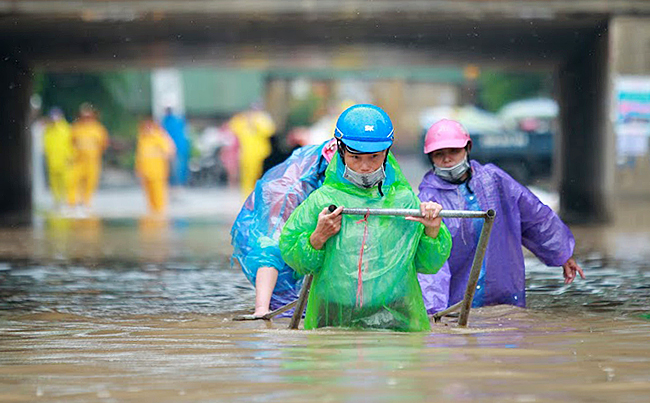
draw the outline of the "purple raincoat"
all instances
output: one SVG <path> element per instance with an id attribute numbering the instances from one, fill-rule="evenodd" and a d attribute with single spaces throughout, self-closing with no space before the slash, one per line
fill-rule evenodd
<path id="1" fill-rule="evenodd" d="M 555 213 L 524 186 L 520 184 L 501 169 L 492 164 L 482 165 L 472 159 L 471 164 L 473 172 L 468 185 L 482 210 L 492 209 L 496 210 L 496 217 L 488 245 L 483 267 L 482 279 L 478 283 L 483 287 L 480 300 L 474 299 L 474 306 L 505 304 L 525 307 L 525 269 L 522 245 L 531 251 L 547 266 L 562 266 L 573 254 L 575 240 L 570 230 Z M 462 300 L 476 249 L 480 226 L 476 226 L 472 219 L 447 218 L 443 220 L 451 232 L 453 241 L 451 255 L 446 266 L 437 275 L 420 277 L 420 282 L 429 312 L 439 311 Z M 458 185 L 443 181 L 430 170 L 425 175 L 419 187 L 419 198 L 423 201 L 434 201 L 440 203 L 444 209 L 469 210 L 469 202 Z"/>

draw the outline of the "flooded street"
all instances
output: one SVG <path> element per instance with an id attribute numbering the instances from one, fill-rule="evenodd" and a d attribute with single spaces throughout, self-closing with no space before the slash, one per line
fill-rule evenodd
<path id="1" fill-rule="evenodd" d="M 287 331 L 288 318 L 265 322 L 234 322 L 229 319 L 253 307 L 254 290 L 241 273 L 230 267 L 230 225 L 237 209 L 226 208 L 227 212 L 210 218 L 178 217 L 167 219 L 40 217 L 33 227 L 4 229 L 0 233 L 0 397 L 1 402 L 154 402 L 308 402 L 429 402 L 485 401 L 490 402 L 635 402 L 650 400 L 650 273 L 646 250 L 624 242 L 628 255 L 598 245 L 605 233 L 611 241 L 616 232 L 595 228 L 575 228 L 578 245 L 577 255 L 588 277 L 565 287 L 559 268 L 547 268 L 531 257 L 527 259 L 528 309 L 500 306 L 472 310 L 468 329 L 457 328 L 454 318 L 447 318 L 428 334 L 332 330 L 312 331 Z M 620 234 L 621 238 L 643 240 L 643 233 Z"/>
<path id="2" fill-rule="evenodd" d="M 230 322 L 224 314 L 116 314 L 109 317 L 83 316 L 53 311 L 2 316 L 2 401 L 134 401 L 330 401 L 343 402 L 366 401 L 502 401 L 523 402 L 560 401 L 605 402 L 646 401 L 650 393 L 648 368 L 650 356 L 647 339 L 650 324 L 646 322 L 611 318 L 605 315 L 552 315 L 506 308 L 494 308 L 478 312 L 473 318 L 473 326 L 466 330 L 440 325 L 430 334 L 412 334 L 328 331 L 310 332 L 285 330 L 285 321 L 275 324 Z"/>
<path id="3" fill-rule="evenodd" d="M 0 0 L 0 403 L 650 403 L 650 0 Z M 438 201 L 444 210 L 475 210 L 455 215 L 467 218 L 481 211 L 493 244 L 480 234 L 480 221 L 450 224 L 455 242 L 449 283 L 457 302 L 464 287 L 458 278 L 472 270 L 478 301 L 523 304 L 520 243 L 544 255 L 543 261 L 564 264 L 570 284 L 564 284 L 563 267 L 547 267 L 525 249 L 525 308 L 502 305 L 470 309 L 468 326 L 458 327 L 459 313 L 432 322 L 430 333 L 346 329 L 289 330 L 290 317 L 250 320 L 256 310 L 262 314 L 272 287 L 278 287 L 272 306 L 289 297 L 294 283 L 290 267 L 277 273 L 272 268 L 280 265 L 274 235 L 289 221 L 283 245 L 286 260 L 298 270 L 332 269 L 314 281 L 324 300 L 312 299 L 314 322 L 427 328 L 410 265 L 428 272 L 427 254 L 447 252 L 448 244 L 436 218 L 439 204 L 420 202 L 421 218 L 392 222 L 396 212 L 371 212 L 370 208 L 401 210 L 422 201 Z M 250 216 L 236 227 L 234 260 L 230 231 L 249 194 Z M 353 225 L 351 219 L 325 215 L 330 206 L 358 210 Z M 427 304 L 445 304 L 432 279 Z M 486 261 L 464 256 L 475 241 Z M 302 206 L 306 216 L 287 219 L 319 187 L 318 194 Z M 443 234 L 437 241 L 420 240 L 421 234 Z M 311 248 L 334 244 L 337 254 Z M 257 277 L 259 295 L 245 276 Z"/>

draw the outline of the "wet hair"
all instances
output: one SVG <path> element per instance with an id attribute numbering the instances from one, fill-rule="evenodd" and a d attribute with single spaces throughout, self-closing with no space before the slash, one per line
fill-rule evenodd
<path id="1" fill-rule="evenodd" d="M 341 153 L 346 152 L 352 154 L 364 154 L 363 152 L 359 151 L 348 146 L 340 140 L 337 139 L 337 147 L 338 149 Z"/>
<path id="2" fill-rule="evenodd" d="M 465 149 L 467 154 L 466 156 L 468 160 L 470 159 L 471 143 L 472 142 L 469 142 L 462 148 Z M 432 167 L 435 168 L 435 166 L 433 162 L 433 153 L 438 150 L 434 150 L 426 154 L 430 163 L 431 163 Z"/>

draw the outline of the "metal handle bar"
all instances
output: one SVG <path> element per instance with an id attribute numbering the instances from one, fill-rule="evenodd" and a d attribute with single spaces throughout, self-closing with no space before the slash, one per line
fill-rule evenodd
<path id="1" fill-rule="evenodd" d="M 368 209 L 360 208 L 343 208 L 342 214 L 351 215 L 366 215 L 403 216 L 423 217 L 423 215 L 419 209 L 380 209 L 372 208 Z M 484 211 L 460 210 L 441 210 L 439 216 L 443 218 L 484 218 L 493 217 L 495 214 L 494 210 L 490 210 Z M 329 206 L 329 211 L 332 212 L 337 208 L 334 204 Z"/>
<path id="2" fill-rule="evenodd" d="M 386 208 L 382 209 L 376 208 L 344 208 L 341 214 L 358 215 L 388 215 L 412 217 L 423 217 L 422 212 L 417 209 L 398 209 Z M 438 216 L 445 218 L 492 218 L 495 214 L 494 210 L 491 209 L 486 211 L 462 210 L 441 210 Z M 334 211 L 337 207 L 333 204 L 328 207 L 330 212 Z"/>

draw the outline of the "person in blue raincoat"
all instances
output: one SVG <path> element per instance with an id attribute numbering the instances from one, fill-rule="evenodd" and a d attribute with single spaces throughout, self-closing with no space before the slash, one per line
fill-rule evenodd
<path id="1" fill-rule="evenodd" d="M 336 142 L 331 139 L 319 145 L 304 146 L 294 151 L 291 156 L 265 173 L 257 182 L 253 191 L 246 200 L 231 229 L 232 243 L 233 247 L 232 262 L 238 262 L 247 279 L 255 286 L 256 294 L 254 317 L 260 317 L 272 310 L 276 309 L 297 299 L 302 283 L 302 276 L 298 276 L 282 259 L 278 245 L 279 236 L 285 222 L 297 206 L 301 203 L 316 189 L 321 186 L 325 178 L 324 174 L 329 162 L 336 151 Z"/>
<path id="2" fill-rule="evenodd" d="M 184 186 L 187 182 L 189 173 L 190 143 L 186 133 L 186 123 L 183 117 L 175 115 L 171 107 L 165 108 L 165 115 L 162 120 L 161 124 L 173 140 L 176 150 L 176 155 L 171 164 L 171 169 L 170 182 L 172 186 Z"/>
<path id="3" fill-rule="evenodd" d="M 584 272 L 572 256 L 575 244 L 574 238 L 570 230 L 554 212 L 525 187 L 493 164 L 482 165 L 469 158 L 471 139 L 464 127 L 456 121 L 444 119 L 435 123 L 427 130 L 424 149 L 434 168 L 426 173 L 419 187 L 419 198 L 423 201 L 436 201 L 446 209 L 471 210 L 495 209 L 496 217 L 481 271 L 473 303 L 473 307 L 500 304 L 506 304 L 525 307 L 525 269 L 522 245 L 531 251 L 546 265 L 562 267 L 566 285 L 571 283 L 578 273 L 584 279 Z M 448 263 L 435 276 L 419 277 L 430 314 L 463 300 L 465 290 L 482 225 L 482 220 L 450 218 L 444 220 L 453 236 L 453 246 Z"/>
<path id="4" fill-rule="evenodd" d="M 314 274 L 304 323 L 305 329 L 333 326 L 359 328 L 388 329 L 400 331 L 429 331 L 430 325 L 416 273 L 435 273 L 445 263 L 451 248 L 451 236 L 438 214 L 442 208 L 438 203 L 419 201 L 389 150 L 393 142 L 393 126 L 387 114 L 376 106 L 362 103 L 346 109 L 338 118 L 335 131 L 338 153 L 327 168 L 325 182 L 297 207 L 285 224 L 280 237 L 280 248 L 283 260 L 299 274 Z M 423 217 L 402 217 L 367 215 L 363 218 L 341 214 L 343 206 L 362 208 L 400 208 L 419 209 L 423 213 Z M 339 205 L 337 209 L 330 210 L 332 204 Z"/>

